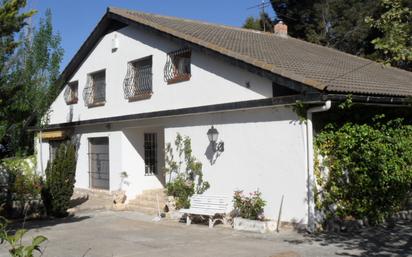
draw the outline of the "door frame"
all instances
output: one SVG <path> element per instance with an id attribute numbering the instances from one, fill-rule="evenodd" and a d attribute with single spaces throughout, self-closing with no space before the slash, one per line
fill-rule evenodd
<path id="1" fill-rule="evenodd" d="M 88 160 L 89 180 L 89 189 L 96 190 L 110 191 L 110 173 L 111 175 L 110 168 L 110 140 L 109 136 L 95 136 L 91 137 L 88 137 Z M 107 145 L 108 149 L 107 153 L 108 169 L 108 175 L 109 187 L 108 189 L 94 188 L 93 189 L 92 176 L 92 169 L 91 148 L 91 140 L 95 139 L 99 139 L 100 138 L 107 138 Z"/>

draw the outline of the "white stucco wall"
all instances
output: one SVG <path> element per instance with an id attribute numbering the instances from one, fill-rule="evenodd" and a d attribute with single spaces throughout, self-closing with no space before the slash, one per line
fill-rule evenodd
<path id="1" fill-rule="evenodd" d="M 179 49 L 183 47 L 167 40 L 163 37 L 144 31 L 129 26 L 118 31 L 110 33 L 104 36 L 78 69 L 70 80 L 79 82 L 79 103 L 70 106 L 65 104 L 62 92 L 51 106 L 49 124 L 64 123 L 70 121 L 74 121 L 116 116 L 162 110 L 173 109 L 264 98 L 272 96 L 271 81 L 216 59 L 195 51 L 192 52 L 191 68 L 192 78 L 188 81 L 168 85 L 164 80 L 164 66 L 166 62 L 168 52 Z M 150 99 L 130 102 L 123 97 L 123 81 L 126 75 L 128 62 L 151 55 L 153 56 L 153 94 Z M 89 108 L 85 106 L 82 97 L 82 93 L 85 86 L 88 74 L 106 68 L 106 105 L 99 107 Z M 119 49 L 112 53 L 111 42 L 115 34 L 119 40 Z M 250 88 L 245 85 L 248 81 Z"/>
<path id="2" fill-rule="evenodd" d="M 280 206 L 281 196 L 285 196 L 282 214 L 282 221 L 299 221 L 306 222 L 307 206 L 306 202 L 305 125 L 299 123 L 295 113 L 289 108 L 274 108 L 262 110 L 247 111 L 197 116 L 190 119 L 186 118 L 173 119 L 174 125 L 165 128 L 165 142 L 173 142 L 177 133 L 188 136 L 192 139 L 193 154 L 203 163 L 203 171 L 205 180 L 209 181 L 211 186 L 207 193 L 233 195 L 234 190 L 242 190 L 246 193 L 259 189 L 267 203 L 265 210 L 265 216 L 272 218 L 277 218 Z M 217 159 L 214 164 L 210 164 L 210 148 L 208 138 L 206 134 L 212 124 L 219 132 L 219 138 L 224 142 L 225 150 Z"/>
<path id="3" fill-rule="evenodd" d="M 267 203 L 265 210 L 265 216 L 276 219 L 280 208 L 281 195 L 285 196 L 282 214 L 282 221 L 296 221 L 306 223 L 307 206 L 306 197 L 305 124 L 300 124 L 297 116 L 291 108 L 279 107 L 187 116 L 170 118 L 154 119 L 124 123 L 112 124 L 110 128 L 105 126 L 94 126 L 79 128 L 74 131 L 80 137 L 76 175 L 76 187 L 83 188 L 89 188 L 88 138 L 109 136 L 110 174 L 110 190 L 114 191 L 120 189 L 121 179 L 120 172 L 127 171 L 128 177 L 122 187 L 130 200 L 146 189 L 162 188 L 164 184 L 163 174 L 156 176 L 145 176 L 144 169 L 143 133 L 158 133 L 159 172 L 164 162 L 164 156 L 162 147 L 167 143 L 174 142 L 177 133 L 191 138 L 193 153 L 203 164 L 204 177 L 212 186 L 206 193 L 232 195 L 235 190 L 243 190 L 247 193 L 259 189 Z M 210 161 L 212 153 L 206 132 L 213 125 L 219 132 L 219 139 L 224 142 L 225 150 L 212 165 Z M 43 146 L 44 163 L 47 163 L 48 155 L 47 141 Z"/>
<path id="4" fill-rule="evenodd" d="M 307 206 L 306 202 L 305 133 L 304 124 L 300 124 L 296 115 L 290 108 L 276 107 L 260 109 L 185 116 L 119 123 L 107 125 L 77 127 L 74 132 L 79 138 L 78 158 L 76 172 L 76 188 L 90 188 L 89 178 L 88 139 L 94 137 L 109 137 L 110 175 L 110 190 L 114 191 L 122 187 L 130 200 L 145 189 L 160 188 L 165 184 L 163 176 L 146 176 L 144 172 L 143 136 L 146 131 L 158 133 L 159 147 L 169 142 L 173 142 L 177 133 L 188 136 L 192 139 L 193 154 L 202 162 L 205 179 L 212 185 L 207 193 L 233 195 L 234 190 L 243 190 L 249 192 L 259 189 L 267 203 L 264 214 L 270 218 L 277 218 L 281 197 L 285 196 L 282 217 L 284 221 L 306 221 Z M 168 85 L 163 79 L 163 71 L 168 52 L 182 47 L 166 40 L 161 36 L 137 30 L 131 26 L 104 36 L 69 81 L 79 81 L 79 103 L 67 106 L 61 93 L 51 107 L 49 123 L 53 124 L 131 114 L 265 98 L 272 96 L 271 81 L 198 52 L 192 52 L 192 76 L 189 81 Z M 131 102 L 123 98 L 123 82 L 129 61 L 153 55 L 153 95 L 150 99 Z M 82 93 L 86 84 L 87 74 L 106 68 L 106 104 L 100 107 L 88 108 L 83 104 Z M 217 128 L 225 145 L 225 150 L 213 164 L 210 161 L 211 151 L 206 133 L 213 124 Z M 49 155 L 48 142 L 43 142 L 42 147 L 42 159 L 45 169 Z M 119 39 L 121 45 L 116 52 L 111 52 L 111 41 L 115 33 Z M 163 149 L 159 148 L 159 165 L 164 162 Z M 126 171 L 128 177 L 122 185 L 120 173 Z M 247 81 L 251 88 L 245 87 Z"/>

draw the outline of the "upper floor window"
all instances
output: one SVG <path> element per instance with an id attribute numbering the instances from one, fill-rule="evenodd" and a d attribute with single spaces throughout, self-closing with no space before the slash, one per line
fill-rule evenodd
<path id="1" fill-rule="evenodd" d="M 191 50 L 188 48 L 184 48 L 179 50 L 168 53 L 168 56 L 164 71 L 165 80 L 168 84 L 180 82 L 189 80 L 191 76 Z"/>
<path id="2" fill-rule="evenodd" d="M 87 84 L 83 92 L 83 96 L 85 103 L 86 106 L 91 107 L 104 105 L 106 100 L 105 98 L 106 94 L 106 81 L 105 70 L 101 71 L 99 71 L 94 73 L 88 74 L 87 80 Z"/>
<path id="3" fill-rule="evenodd" d="M 152 95 L 152 56 L 151 56 L 131 62 L 128 64 L 128 68 L 126 76 L 124 80 L 124 97 L 130 101 L 148 98 Z"/>
<path id="4" fill-rule="evenodd" d="M 64 97 L 66 104 L 70 105 L 72 104 L 76 104 L 78 101 L 78 81 L 75 81 L 70 83 L 66 86 L 66 88 L 64 93 Z"/>

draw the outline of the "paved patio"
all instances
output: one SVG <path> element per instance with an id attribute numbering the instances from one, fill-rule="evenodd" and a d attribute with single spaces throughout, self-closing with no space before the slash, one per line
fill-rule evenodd
<path id="1" fill-rule="evenodd" d="M 44 257 L 122 257 L 143 256 L 148 257 L 165 256 L 176 257 L 180 256 L 259 257 L 283 257 L 308 256 L 312 257 L 335 256 L 412 256 L 412 224 L 399 224 L 390 229 L 384 228 L 367 231 L 361 234 L 347 236 L 337 235 L 333 236 L 329 235 L 313 237 L 288 231 L 273 235 L 264 235 L 238 232 L 221 226 L 211 229 L 203 225 L 193 225 L 188 227 L 184 224 L 180 224 L 174 221 L 163 221 L 156 223 L 151 221 L 151 217 L 132 212 L 94 211 L 81 213 L 74 217 L 61 220 L 28 222 L 25 227 L 30 229 L 27 239 L 39 234 L 47 236 L 49 240 L 45 245 Z M 0 257 L 8 256 L 5 246 L 0 245 Z"/>

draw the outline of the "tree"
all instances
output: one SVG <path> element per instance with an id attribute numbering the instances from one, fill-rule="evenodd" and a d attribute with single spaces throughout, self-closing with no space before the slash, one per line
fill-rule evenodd
<path id="1" fill-rule="evenodd" d="M 261 12 L 259 18 L 255 18 L 252 16 L 248 17 L 245 22 L 243 26 L 243 28 L 255 30 L 270 32 L 273 32 L 274 21 L 272 21 L 268 14 L 265 12 Z"/>
<path id="2" fill-rule="evenodd" d="M 67 216 L 67 210 L 70 205 L 70 200 L 73 194 L 75 181 L 76 161 L 76 152 L 75 145 L 70 142 L 66 143 L 62 143 L 59 147 L 55 159 L 48 163 L 46 170 L 46 181 L 43 189 L 42 190 L 42 196 L 43 202 L 46 208 L 47 214 L 56 217 L 63 217 Z"/>
<path id="3" fill-rule="evenodd" d="M 380 4 L 384 11 L 379 17 L 375 19 L 370 16 L 366 18 L 366 23 L 381 32 L 380 36 L 372 40 L 376 50 L 378 51 L 380 60 L 386 63 L 412 70 L 412 9 L 409 8 L 403 0 L 381 0 Z"/>
<path id="4" fill-rule="evenodd" d="M 11 86 L 10 81 L 11 73 L 8 66 L 10 64 L 10 60 L 19 42 L 15 41 L 15 36 L 26 24 L 26 19 L 34 14 L 36 11 L 21 12 L 21 9 L 26 6 L 26 0 L 2 0 L 0 7 L 0 143 L 8 130 L 7 118 L 4 114 L 4 109 L 8 103 L 7 99 L 8 99 L 20 89 L 22 85 L 17 85 Z"/>
<path id="5" fill-rule="evenodd" d="M 14 93 L 10 94 L 3 98 L 2 109 L 0 112 L 0 119 L 4 132 L 2 138 L 0 134 L 0 143 L 7 146 L 5 147 L 9 150 L 8 155 L 23 155 L 32 151 L 33 147 L 33 135 L 27 132 L 27 127 L 35 123 L 39 124 L 47 109 L 57 94 L 60 86 L 57 82 L 63 51 L 59 44 L 61 40 L 60 35 L 53 32 L 52 23 L 52 16 L 50 10 L 47 10 L 44 18 L 41 18 L 37 29 L 30 27 L 20 33 L 21 43 L 15 50 L 9 63 L 7 68 L 8 72 L 8 80 L 1 86 L 6 91 Z"/>
<path id="6" fill-rule="evenodd" d="M 278 15 L 288 26 L 288 31 L 291 36 L 305 40 L 310 42 L 335 48 L 348 53 L 363 56 L 368 56 L 373 54 L 374 50 L 373 46 L 370 42 L 376 32 L 369 27 L 365 21 L 365 17 L 372 15 L 378 10 L 378 6 L 375 0 L 365 0 L 361 1 L 355 0 L 271 0 L 272 6 Z"/>

